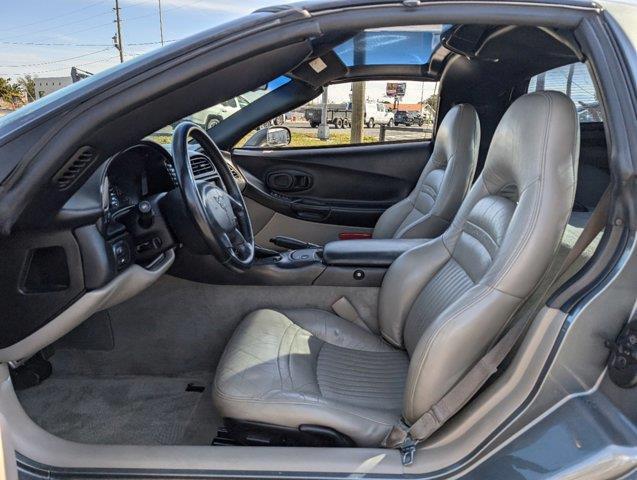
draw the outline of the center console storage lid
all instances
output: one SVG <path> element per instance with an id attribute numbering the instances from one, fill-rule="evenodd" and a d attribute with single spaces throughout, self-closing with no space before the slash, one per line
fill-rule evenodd
<path id="1" fill-rule="evenodd" d="M 331 266 L 353 266 L 388 267 L 398 257 L 404 252 L 429 241 L 429 239 L 368 239 L 364 240 L 348 240 L 334 241 L 326 244 L 323 250 L 323 260 L 326 265 Z"/>

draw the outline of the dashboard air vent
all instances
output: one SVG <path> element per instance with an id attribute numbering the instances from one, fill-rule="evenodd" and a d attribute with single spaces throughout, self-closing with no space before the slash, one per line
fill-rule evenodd
<path id="1" fill-rule="evenodd" d="M 90 146 L 83 146 L 75 152 L 72 156 L 57 173 L 53 178 L 53 182 L 57 185 L 58 189 L 64 190 L 70 187 L 93 162 L 96 158 L 97 154 L 94 148 Z"/>
<path id="2" fill-rule="evenodd" d="M 191 157 L 190 162 L 193 173 L 196 180 L 204 180 L 211 181 L 218 176 L 217 172 L 211 161 L 205 156 L 196 155 Z"/>

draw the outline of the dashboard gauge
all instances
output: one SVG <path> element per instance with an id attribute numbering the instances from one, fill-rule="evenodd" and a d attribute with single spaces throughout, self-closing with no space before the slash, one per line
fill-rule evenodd
<path id="1" fill-rule="evenodd" d="M 131 205 L 132 201 L 129 196 L 116 185 L 111 184 L 109 187 L 109 205 L 111 211 L 115 211 L 120 209 Z"/>
<path id="2" fill-rule="evenodd" d="M 111 213 L 136 205 L 142 200 L 159 193 L 171 190 L 174 186 L 170 174 L 165 167 L 166 163 L 172 163 L 172 159 L 167 151 L 162 147 L 149 142 L 143 142 L 119 153 L 111 159 L 107 169 L 106 176 L 102 187 L 105 197 L 105 204 Z"/>

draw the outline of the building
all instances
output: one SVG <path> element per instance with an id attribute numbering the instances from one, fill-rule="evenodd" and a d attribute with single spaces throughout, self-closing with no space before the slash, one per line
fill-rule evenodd
<path id="1" fill-rule="evenodd" d="M 409 111 L 411 111 L 421 113 L 422 109 L 423 108 L 421 103 L 398 103 L 395 108 L 394 110 Z"/>
<path id="2" fill-rule="evenodd" d="M 36 99 L 43 97 L 73 83 L 71 76 L 67 77 L 49 77 L 35 78 L 35 89 Z"/>

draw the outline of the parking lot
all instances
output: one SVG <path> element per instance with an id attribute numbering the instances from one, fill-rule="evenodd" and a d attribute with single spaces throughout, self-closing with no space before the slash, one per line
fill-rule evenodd
<path id="1" fill-rule="evenodd" d="M 330 138 L 327 140 L 318 140 L 318 128 L 314 128 L 310 126 L 309 122 L 303 121 L 293 121 L 287 120 L 284 125 L 292 131 L 292 142 L 290 146 L 314 146 L 350 143 L 350 138 L 351 132 L 349 128 L 338 129 L 330 125 Z M 403 126 L 397 127 L 385 127 L 385 141 L 421 140 L 431 137 L 431 126 L 427 125 L 421 127 L 415 126 L 407 127 Z M 381 135 L 381 127 L 376 125 L 373 129 L 365 127 L 363 131 L 363 143 L 379 142 Z M 152 137 L 161 143 L 169 143 L 172 132 L 172 127 L 168 126 L 152 134 Z"/>
<path id="2" fill-rule="evenodd" d="M 428 138 L 431 134 L 431 127 L 427 125 L 422 127 L 415 126 L 407 127 L 402 126 L 396 127 L 386 128 L 385 141 L 414 140 Z M 309 135 L 313 134 L 317 136 L 317 128 L 312 128 L 308 122 L 302 121 L 289 121 L 284 124 L 294 133 Z M 380 137 L 380 125 L 373 128 L 369 128 L 365 127 L 363 131 L 363 137 L 370 141 L 373 137 L 377 142 Z M 330 124 L 330 132 L 337 135 L 345 133 L 349 134 L 350 128 L 337 129 Z"/>

